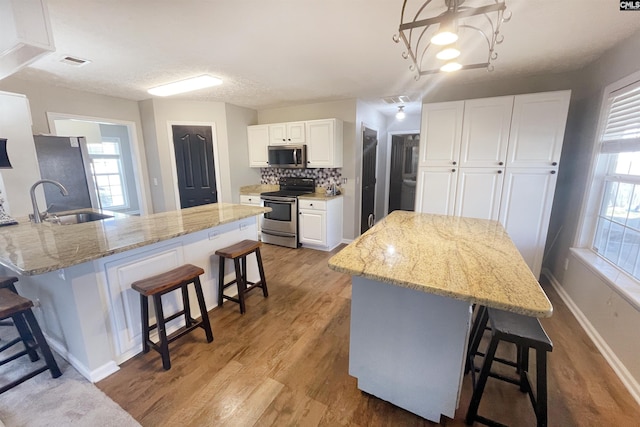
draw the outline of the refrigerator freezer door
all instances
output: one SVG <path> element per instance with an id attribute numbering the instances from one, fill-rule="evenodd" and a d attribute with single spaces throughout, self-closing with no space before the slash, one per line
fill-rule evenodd
<path id="1" fill-rule="evenodd" d="M 64 196 L 60 193 L 59 189 L 52 185 L 43 185 L 47 207 L 50 212 L 56 212 L 73 209 L 97 207 L 95 195 L 90 189 L 88 184 L 93 182 L 87 162 L 88 156 L 83 156 L 81 148 L 84 143 L 84 138 L 47 136 L 36 135 L 34 139 L 41 177 L 43 179 L 50 179 L 60 182 L 68 190 L 69 196 Z"/>

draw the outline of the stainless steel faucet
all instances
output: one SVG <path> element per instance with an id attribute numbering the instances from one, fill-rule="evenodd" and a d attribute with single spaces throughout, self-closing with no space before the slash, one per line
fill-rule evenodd
<path id="1" fill-rule="evenodd" d="M 55 185 L 59 188 L 62 195 L 64 196 L 68 196 L 68 192 L 64 186 L 60 183 L 54 180 L 47 179 L 43 179 L 38 181 L 33 184 L 30 190 L 30 194 L 33 210 L 33 221 L 36 223 L 41 223 L 44 216 L 39 211 L 36 199 L 35 192 L 36 187 L 41 184 L 48 183 Z"/>

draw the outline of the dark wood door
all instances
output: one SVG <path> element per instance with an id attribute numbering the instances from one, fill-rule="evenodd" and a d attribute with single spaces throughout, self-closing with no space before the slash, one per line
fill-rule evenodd
<path id="1" fill-rule="evenodd" d="M 179 126 L 172 126 L 173 139 L 181 207 L 184 208 L 213 203 L 217 203 L 217 193 L 213 153 L 212 130 L 209 126 Z"/>
<path id="2" fill-rule="evenodd" d="M 365 127 L 363 133 L 362 180 L 361 215 L 361 233 L 366 232 L 373 224 L 375 220 L 374 209 L 375 211 L 376 164 L 377 132 Z"/>

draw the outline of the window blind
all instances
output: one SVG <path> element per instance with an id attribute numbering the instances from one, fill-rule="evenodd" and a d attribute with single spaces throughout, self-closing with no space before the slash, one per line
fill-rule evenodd
<path id="1" fill-rule="evenodd" d="M 601 140 L 601 151 L 605 153 L 614 153 L 640 151 L 640 81 L 614 92 L 610 98 L 609 107 L 605 128 Z"/>

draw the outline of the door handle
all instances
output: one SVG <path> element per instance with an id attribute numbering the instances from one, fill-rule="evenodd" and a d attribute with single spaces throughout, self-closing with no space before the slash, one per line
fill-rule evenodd
<path id="1" fill-rule="evenodd" d="M 373 227 L 374 223 L 374 214 L 372 213 L 373 214 L 369 214 L 367 223 L 369 228 Z"/>

